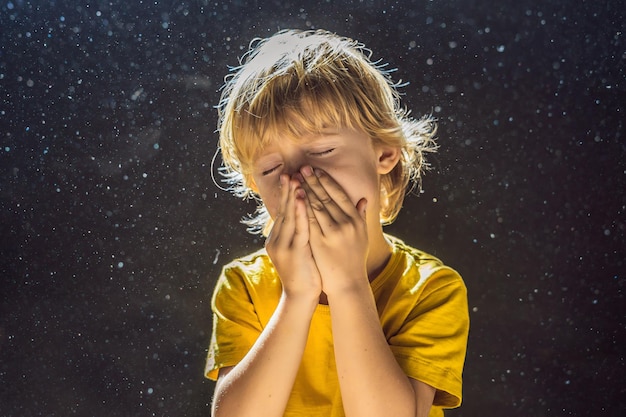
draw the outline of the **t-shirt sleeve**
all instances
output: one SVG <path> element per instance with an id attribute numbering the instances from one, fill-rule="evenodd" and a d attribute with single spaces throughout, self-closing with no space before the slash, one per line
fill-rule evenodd
<path id="1" fill-rule="evenodd" d="M 469 326 L 467 291 L 462 279 L 457 272 L 449 268 L 444 267 L 432 273 L 420 289 L 421 294 L 399 331 L 389 339 L 391 349 L 398 362 L 408 376 L 437 388 L 433 405 L 448 408 L 459 407 L 462 399 L 462 372 L 465 359 Z"/>
<path id="2" fill-rule="evenodd" d="M 209 347 L 205 369 L 205 376 L 213 381 L 217 379 L 220 368 L 237 365 L 250 350 L 262 331 L 262 327 L 246 287 L 243 272 L 235 266 L 229 266 L 224 269 L 217 283 L 212 299 L 213 323 L 212 335 Z"/>

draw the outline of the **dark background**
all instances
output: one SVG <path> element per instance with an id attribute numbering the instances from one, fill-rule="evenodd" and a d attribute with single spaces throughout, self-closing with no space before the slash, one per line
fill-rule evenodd
<path id="1" fill-rule="evenodd" d="M 625 365 L 626 317 L 624 259 L 626 165 L 624 161 L 625 77 L 624 3 L 620 1 L 501 1 L 219 2 L 199 1 L 89 2 L 9 0 L 0 2 L 0 216 L 0 416 L 208 416 L 213 385 L 203 378 L 204 359 L 211 331 L 210 295 L 222 264 L 263 244 L 246 233 L 238 219 L 254 208 L 222 191 L 211 180 L 211 160 L 216 148 L 216 106 L 227 65 L 236 65 L 252 37 L 267 36 L 282 28 L 325 28 L 362 41 L 397 71 L 394 77 L 411 83 L 403 89 L 405 104 L 417 115 L 432 112 L 440 121 L 440 150 L 424 180 L 424 193 L 409 197 L 398 221 L 387 230 L 460 270 L 468 286 L 472 323 L 464 379 L 464 405 L 449 416 L 623 416 L 626 411 Z"/>

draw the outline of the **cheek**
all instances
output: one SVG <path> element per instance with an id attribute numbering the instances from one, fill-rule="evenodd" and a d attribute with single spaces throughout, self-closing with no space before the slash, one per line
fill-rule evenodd
<path id="1" fill-rule="evenodd" d="M 260 197 L 268 211 L 272 219 L 275 218 L 279 209 L 280 201 L 280 194 L 281 190 L 279 185 L 278 180 L 276 180 L 277 184 L 275 184 L 271 181 L 264 180 L 261 184 L 258 184 L 258 193 Z"/>
<path id="2" fill-rule="evenodd" d="M 370 206 L 374 201 L 378 201 L 380 197 L 378 181 L 378 175 L 367 170 L 360 170 L 356 167 L 344 170 L 327 170 L 328 174 L 339 184 L 355 206 L 361 198 L 366 198 Z"/>

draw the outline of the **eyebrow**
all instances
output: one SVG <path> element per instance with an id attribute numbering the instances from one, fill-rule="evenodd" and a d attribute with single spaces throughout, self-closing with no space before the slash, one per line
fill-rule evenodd
<path id="1" fill-rule="evenodd" d="M 312 139 L 309 141 L 311 142 L 324 141 L 322 140 L 328 139 L 339 136 L 339 132 L 337 131 L 324 131 L 317 134 L 315 134 L 311 135 Z"/>
<path id="2" fill-rule="evenodd" d="M 316 133 L 312 133 L 309 135 L 311 139 L 306 141 L 306 143 L 313 143 L 320 142 L 340 136 L 340 132 L 335 130 L 326 130 L 328 131 L 323 131 Z M 263 157 L 259 153 L 255 159 L 257 161 Z M 287 138 L 287 140 L 293 140 L 288 138 Z M 298 142 L 297 138 L 295 142 Z M 265 156 L 270 156 L 266 154 Z"/>
<path id="3" fill-rule="evenodd" d="M 255 161 L 254 160 L 254 164 L 265 162 L 265 160 L 271 160 L 277 153 L 278 152 L 273 152 L 271 153 L 262 155 L 258 155 Z"/>

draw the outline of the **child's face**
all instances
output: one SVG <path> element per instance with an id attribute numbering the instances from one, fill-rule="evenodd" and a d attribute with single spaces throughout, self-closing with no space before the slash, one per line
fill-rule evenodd
<path id="1" fill-rule="evenodd" d="M 253 178 L 256 190 L 262 199 L 271 217 L 275 218 L 280 204 L 280 186 L 279 175 L 288 173 L 293 179 L 303 166 L 307 165 L 324 170 L 341 186 L 355 205 L 362 198 L 366 198 L 368 202 L 367 210 L 368 220 L 377 223 L 380 209 L 380 189 L 379 174 L 389 172 L 386 166 L 380 167 L 385 153 L 382 147 L 375 146 L 369 136 L 363 132 L 349 129 L 326 130 L 323 134 L 309 136 L 297 141 L 285 138 L 276 138 L 261 152 L 253 166 Z"/>

